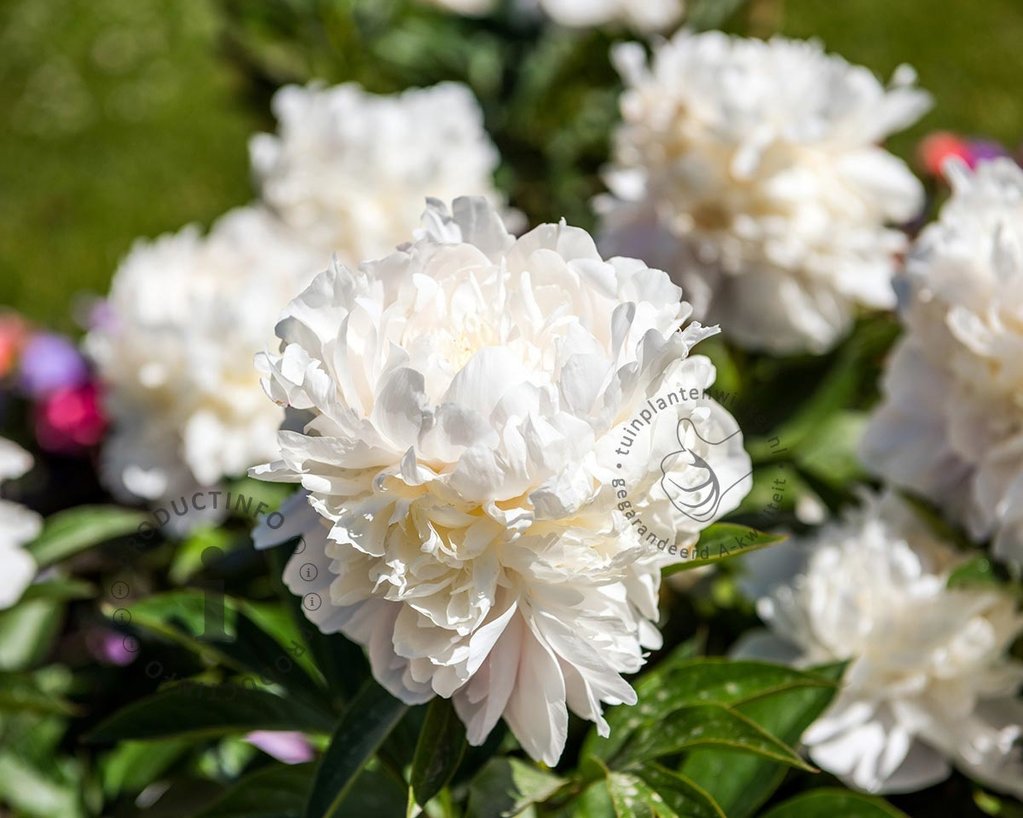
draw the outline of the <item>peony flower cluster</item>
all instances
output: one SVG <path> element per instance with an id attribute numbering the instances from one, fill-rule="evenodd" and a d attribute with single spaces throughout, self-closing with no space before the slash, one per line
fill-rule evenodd
<path id="1" fill-rule="evenodd" d="M 683 33 L 656 47 L 649 65 L 639 44 L 620 45 L 613 54 L 627 86 L 621 101 L 623 121 L 615 136 L 613 163 L 605 175 L 611 193 L 596 202 L 602 215 L 602 250 L 637 256 L 669 272 L 694 304 L 697 316 L 717 323 L 740 344 L 776 353 L 823 352 L 847 332 L 859 307 L 890 308 L 896 303 L 891 281 L 897 258 L 908 242 L 902 232 L 887 225 L 911 220 L 922 207 L 923 189 L 905 164 L 877 145 L 885 137 L 913 123 L 929 106 L 929 97 L 913 87 L 914 72 L 903 66 L 887 89 L 867 70 L 825 53 L 819 44 L 775 38 L 768 42 L 732 37 L 719 32 Z"/>
<path id="2" fill-rule="evenodd" d="M 116 273 L 104 319 L 89 334 L 85 346 L 99 369 L 114 430 L 104 453 L 103 476 L 113 492 L 123 499 L 142 498 L 156 502 L 188 497 L 273 456 L 282 413 L 266 401 L 251 361 L 273 341 L 272 329 L 282 308 L 336 255 L 345 262 L 387 253 L 414 229 L 427 195 L 476 191 L 496 199 L 491 178 L 499 157 L 483 130 L 481 111 L 467 88 L 451 83 L 390 97 L 370 95 L 354 85 L 285 87 L 273 98 L 281 133 L 255 137 L 250 152 L 264 202 L 228 213 L 204 237 L 195 226 L 135 247 Z"/>
<path id="3" fill-rule="evenodd" d="M 263 398 L 252 359 L 272 342 L 272 328 L 282 307 L 305 286 L 322 263 L 321 254 L 311 254 L 261 207 L 235 209 L 220 219 L 205 237 L 195 226 L 135 246 L 116 272 L 109 296 L 109 317 L 91 330 L 84 343 L 105 386 L 107 410 L 115 427 L 104 450 L 102 469 L 109 488 L 120 497 L 165 501 L 217 486 L 223 477 L 240 474 L 272 454 L 282 413 Z"/>
<path id="4" fill-rule="evenodd" d="M 310 247 L 320 249 L 325 262 L 335 253 L 343 263 L 357 264 L 364 259 L 386 255 L 416 228 L 426 198 L 478 194 L 498 200 L 492 178 L 500 158 L 484 129 L 482 111 L 467 86 L 447 82 L 431 88 L 410 90 L 396 96 L 374 96 L 353 83 L 330 88 L 286 86 L 275 94 L 272 105 L 279 124 L 278 134 L 256 134 L 250 146 L 252 164 L 264 203 Z"/>
<path id="5" fill-rule="evenodd" d="M 13 502 L 0 500 L 0 610 L 6 609 L 18 602 L 25 590 L 31 583 L 36 573 L 36 565 L 30 554 L 22 546 L 36 538 L 41 530 L 42 522 L 37 514 Z M 9 440 L 0 437 L 0 482 L 22 476 L 32 467 L 32 458 L 28 453 Z"/>
<path id="6" fill-rule="evenodd" d="M 678 24 L 683 15 L 685 7 L 683 0 L 582 0 L 516 0 L 515 7 L 522 12 L 533 12 L 540 10 L 556 22 L 564 26 L 581 28 L 603 26 L 617 23 L 626 25 L 640 32 L 662 32 Z M 422 0 L 433 5 L 460 14 L 470 16 L 482 16 L 497 10 L 499 0 Z"/>
<path id="7" fill-rule="evenodd" d="M 1010 594 L 985 586 L 948 587 L 949 573 L 966 559 L 934 535 L 899 498 L 887 495 L 867 498 L 864 507 L 819 531 L 809 542 L 750 556 L 752 583 L 762 586 L 771 574 L 793 577 L 760 595 L 757 610 L 770 627 L 770 635 L 750 635 L 737 653 L 807 665 L 849 660 L 842 689 L 827 711 L 802 736 L 815 763 L 859 789 L 885 793 L 917 791 L 945 779 L 952 763 L 971 776 L 995 788 L 1023 797 L 1023 761 L 1018 743 L 1023 737 L 1023 702 L 1015 696 L 1023 681 L 1023 664 L 1006 656 L 1008 647 L 1023 630 L 1023 621 Z"/>
<path id="8" fill-rule="evenodd" d="M 666 557 L 633 521 L 639 518 L 615 491 L 623 423 L 655 403 L 660 393 L 697 390 L 714 381 L 710 361 L 688 353 L 695 343 L 717 330 L 688 321 L 691 309 L 665 274 L 628 258 L 602 259 L 587 232 L 561 224 L 541 225 L 517 240 L 509 234 L 494 207 L 482 198 L 459 198 L 449 209 L 432 200 L 416 240 L 383 259 L 324 272 L 289 306 L 277 328 L 282 350 L 263 359 L 266 391 L 294 415 L 279 437 L 280 458 L 251 472 L 262 479 L 302 484 L 285 508 L 286 523 L 256 531 L 260 547 L 301 535 L 304 541 L 287 567 L 285 580 L 321 631 L 341 633 L 367 647 L 374 676 L 393 694 L 409 703 L 450 696 L 473 744 L 480 745 L 502 716 L 530 756 L 554 765 L 563 751 L 570 709 L 608 734 L 601 705 L 635 702 L 635 694 L 621 674 L 635 672 L 661 640 L 656 628 L 659 569 Z M 733 419 L 705 397 L 687 415 L 715 445 L 712 453 L 689 435 L 671 441 L 697 456 L 672 460 L 663 474 L 659 456 L 633 462 L 630 486 L 650 487 L 668 474 L 679 487 L 703 487 L 709 462 L 727 487 L 705 501 L 716 512 L 676 521 L 676 545 L 691 543 L 711 520 L 734 508 L 749 488 L 749 462 Z M 669 518 L 667 497 L 644 508 L 647 521 Z"/>
<path id="9" fill-rule="evenodd" d="M 884 400 L 871 420 L 861 447 L 862 460 L 873 470 L 894 483 L 934 501 L 979 540 L 992 539 L 996 555 L 1023 562 L 1023 324 L 1023 171 L 1009 159 L 981 163 L 973 173 L 960 164 L 945 165 L 954 191 L 937 221 L 922 232 L 907 263 L 900 310 L 906 330 L 890 359 L 882 385 Z"/>

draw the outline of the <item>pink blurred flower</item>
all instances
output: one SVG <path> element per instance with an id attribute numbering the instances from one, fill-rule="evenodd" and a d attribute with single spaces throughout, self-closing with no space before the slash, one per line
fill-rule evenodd
<path id="1" fill-rule="evenodd" d="M 107 425 L 106 419 L 102 411 L 97 386 L 93 382 L 58 389 L 43 398 L 36 404 L 34 412 L 36 438 L 41 448 L 49 452 L 69 454 L 76 453 L 95 445 L 101 441 Z"/>
<path id="2" fill-rule="evenodd" d="M 248 734 L 244 739 L 252 745 L 285 764 L 299 764 L 311 761 L 314 757 L 314 750 L 304 735 L 300 732 L 278 731 L 255 731 Z"/>

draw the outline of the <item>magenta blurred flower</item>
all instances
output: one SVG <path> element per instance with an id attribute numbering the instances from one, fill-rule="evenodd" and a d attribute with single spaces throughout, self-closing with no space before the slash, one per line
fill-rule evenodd
<path id="1" fill-rule="evenodd" d="M 89 632 L 86 638 L 86 643 L 89 651 L 96 660 L 104 664 L 119 666 L 126 666 L 132 663 L 139 652 L 139 646 L 135 637 L 104 628 L 98 628 Z"/>
<path id="2" fill-rule="evenodd" d="M 252 745 L 285 764 L 299 764 L 311 761 L 314 757 L 314 750 L 304 735 L 300 732 L 278 731 L 255 731 L 248 734 L 244 739 Z"/>
<path id="3" fill-rule="evenodd" d="M 20 364 L 20 385 L 24 392 L 34 399 L 40 399 L 57 390 L 78 386 L 86 382 L 89 376 L 87 363 L 73 342 L 65 336 L 55 333 L 41 332 L 32 335 L 22 349 Z"/>
<path id="4" fill-rule="evenodd" d="M 61 388 L 42 398 L 35 406 L 35 434 L 41 448 L 52 453 L 74 454 L 95 445 L 101 441 L 107 425 L 96 384 L 90 382 L 76 386 Z"/>

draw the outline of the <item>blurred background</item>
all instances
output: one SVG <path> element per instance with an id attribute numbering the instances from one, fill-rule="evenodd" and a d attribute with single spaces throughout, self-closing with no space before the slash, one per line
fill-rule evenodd
<path id="1" fill-rule="evenodd" d="M 585 221 L 595 166 L 605 154 L 606 122 L 615 117 L 614 76 L 604 60 L 591 59 L 610 44 L 601 33 L 561 31 L 551 43 L 529 43 L 532 31 L 522 31 L 523 48 L 535 48 L 534 78 L 509 78 L 519 65 L 513 55 L 496 53 L 485 26 L 447 16 L 443 35 L 420 36 L 436 13 L 427 8 L 402 9 L 400 27 L 387 0 L 362 3 L 357 33 L 342 8 L 359 0 L 267 0 L 259 3 L 224 0 L 3 0 L 0 4 L 0 272 L 0 301 L 58 329 L 74 330 L 71 308 L 77 293 L 104 294 L 116 264 L 138 236 L 152 236 L 192 222 L 208 224 L 220 213 L 251 198 L 246 144 L 251 133 L 272 127 L 267 100 L 276 84 L 321 76 L 333 81 L 356 78 L 378 92 L 445 79 L 467 79 L 482 97 L 499 96 L 513 85 L 517 94 L 549 95 L 552 104 L 539 108 L 571 125 L 553 136 L 547 122 L 488 122 L 504 155 L 535 151 L 536 179 L 500 179 L 531 219 L 563 215 Z M 994 139 L 1014 149 L 1023 141 L 1023 51 L 1023 4 L 1018 0 L 971 0 L 939 5 L 930 0 L 770 0 L 747 8 L 760 32 L 819 37 L 830 49 L 887 77 L 900 62 L 910 62 L 938 103 L 935 110 L 893 143 L 893 150 L 910 159 L 921 136 L 939 128 Z M 572 94 L 570 77 L 581 68 L 602 73 L 608 91 L 582 99 Z M 370 70 L 371 57 L 386 68 Z M 553 183 L 553 197 L 542 191 Z"/>

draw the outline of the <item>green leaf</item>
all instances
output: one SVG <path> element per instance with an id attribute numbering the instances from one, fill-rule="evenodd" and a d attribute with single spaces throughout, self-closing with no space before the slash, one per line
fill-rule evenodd
<path id="1" fill-rule="evenodd" d="M 657 808 L 661 797 L 643 781 L 632 774 L 607 771 L 607 786 L 616 818 L 660 818 L 660 816 L 667 816 L 667 812 L 659 812 Z"/>
<path id="2" fill-rule="evenodd" d="M 634 773 L 659 796 L 661 800 L 670 810 L 667 815 L 673 818 L 727 818 L 721 808 L 707 792 L 684 775 L 656 764 L 647 764 L 637 768 Z M 658 814 L 665 814 L 662 809 Z"/>
<path id="3" fill-rule="evenodd" d="M 56 770 L 49 770 L 45 773 L 29 764 L 23 759 L 9 753 L 0 753 L 0 803 L 16 808 L 18 815 L 28 818 L 51 818 L 56 815 L 65 818 L 84 818 L 85 812 L 79 796 L 78 788 L 72 783 L 55 780 L 52 774 Z"/>
<path id="4" fill-rule="evenodd" d="M 978 556 L 962 564 L 952 571 L 947 581 L 947 587 L 951 589 L 975 586 L 1000 587 L 1001 583 L 994 565 L 987 557 Z"/>
<path id="5" fill-rule="evenodd" d="M 307 703 L 322 710 L 327 714 L 331 713 L 327 695 L 308 674 L 302 665 L 277 642 L 240 611 L 236 616 L 234 638 L 212 642 L 216 649 L 239 667 L 252 672 L 264 683 L 276 683 L 293 695 Z"/>
<path id="6" fill-rule="evenodd" d="M 164 741 L 129 741 L 118 744 L 101 762 L 101 772 L 103 791 L 109 800 L 113 800 L 123 794 L 137 795 L 163 774 L 194 745 L 186 739 L 173 739 Z"/>
<path id="7" fill-rule="evenodd" d="M 748 818 L 761 806 L 780 784 L 788 771 L 785 766 L 753 755 L 726 750 L 706 749 L 690 753 L 682 767 L 682 772 L 710 793 L 730 818 Z M 788 745 L 796 744 L 807 727 L 823 713 L 837 692 L 837 687 L 808 685 L 779 691 L 734 704 L 733 708 Z M 837 664 L 812 670 L 813 676 L 836 682 L 840 677 L 845 665 Z"/>
<path id="8" fill-rule="evenodd" d="M 302 818 L 305 798 L 314 775 L 314 763 L 290 766 L 281 764 L 266 767 L 244 777 L 196 818 Z"/>
<path id="9" fill-rule="evenodd" d="M 307 619 L 302 609 L 303 599 L 291 593 L 283 583 L 282 577 L 288 561 L 300 542 L 296 539 L 294 543 L 274 547 L 265 552 L 270 565 L 270 572 L 278 592 L 315 661 L 315 665 L 326 681 L 328 689 L 337 695 L 339 702 L 347 702 L 360 691 L 364 682 L 370 675 L 368 663 L 361 647 L 339 634 L 325 635 Z"/>
<path id="10" fill-rule="evenodd" d="M 568 783 L 563 779 L 532 764 L 510 757 L 499 757 L 490 760 L 471 783 L 467 814 L 471 818 L 504 818 L 517 815 L 530 805 L 543 802 Z"/>
<path id="11" fill-rule="evenodd" d="M 51 644 L 59 632 L 65 608 L 62 600 L 47 598 L 24 599 L 9 610 L 0 611 L 0 670 L 22 670 L 40 663 L 51 649 Z"/>
<path id="12" fill-rule="evenodd" d="M 789 690 L 803 688 L 825 688 L 829 696 L 835 691 L 835 682 L 825 677 L 763 662 L 730 660 L 722 658 L 688 658 L 677 656 L 665 661 L 643 676 L 635 685 L 638 701 L 633 707 L 616 707 L 607 716 L 612 731 L 608 739 L 600 739 L 593 730 L 583 747 L 584 755 L 590 754 L 606 759 L 612 756 L 640 725 L 659 723 L 681 707 L 698 704 L 714 704 L 734 706 L 747 701 Z"/>
<path id="13" fill-rule="evenodd" d="M 862 482 L 867 478 L 867 474 L 860 463 L 857 448 L 866 424 L 866 413 L 854 411 L 839 411 L 822 422 L 811 437 L 807 438 L 795 457 L 801 469 L 836 490 L 845 490 L 851 483 Z"/>
<path id="14" fill-rule="evenodd" d="M 85 581 L 73 579 L 59 578 L 42 582 L 38 582 L 29 587 L 22 597 L 22 601 L 37 599 L 46 599 L 58 601 L 65 601 L 85 599 L 89 599 L 95 596 L 96 590 L 93 585 Z"/>
<path id="15" fill-rule="evenodd" d="M 689 9 L 686 19 L 687 26 L 697 31 L 704 31 L 720 28 L 745 5 L 748 0 L 690 0 Z"/>
<path id="16" fill-rule="evenodd" d="M 37 539 L 27 547 L 40 568 L 49 566 L 90 548 L 120 537 L 128 536 L 138 531 L 140 525 L 146 522 L 147 517 L 144 513 L 111 506 L 82 506 L 57 513 L 46 520 L 43 530 Z"/>
<path id="17" fill-rule="evenodd" d="M 194 738 L 223 736 L 257 730 L 292 730 L 323 733 L 330 727 L 322 713 L 299 702 L 277 696 L 267 692 L 233 685 L 202 685 L 187 683 L 160 692 L 125 707 L 104 721 L 86 736 L 86 740 L 93 743 L 190 736 Z"/>
<path id="18" fill-rule="evenodd" d="M 0 711 L 21 713 L 28 712 L 66 716 L 75 714 L 78 710 L 74 705 L 51 691 L 42 689 L 34 677 L 30 675 L 0 674 Z"/>
<path id="19" fill-rule="evenodd" d="M 782 541 L 786 539 L 786 535 L 769 534 L 745 526 L 729 523 L 715 523 L 703 531 L 698 544 L 695 548 L 694 558 L 669 565 L 662 569 L 662 576 L 666 577 L 676 573 L 715 563 L 725 559 L 752 552 Z"/>
<path id="20" fill-rule="evenodd" d="M 677 754 L 696 748 L 710 746 L 747 752 L 800 769 L 811 771 L 816 769 L 808 764 L 791 748 L 736 711 L 721 705 L 696 705 L 680 708 L 659 723 L 646 723 L 636 731 L 619 754 L 612 759 L 612 766 L 621 767 L 623 762 L 649 760 Z"/>
<path id="21" fill-rule="evenodd" d="M 466 750 L 465 730 L 449 699 L 436 698 L 429 705 L 423 727 L 420 733 L 412 763 L 411 786 L 416 803 L 423 806 L 447 785 L 457 769 Z"/>
<path id="22" fill-rule="evenodd" d="M 766 437 L 748 440 L 746 448 L 755 464 L 791 459 L 800 447 L 813 440 L 823 426 L 837 413 L 856 407 L 864 394 L 870 395 L 870 390 L 864 388 L 865 384 L 872 384 L 876 379 L 876 368 L 874 364 L 890 347 L 899 331 L 898 324 L 887 319 L 862 322 L 852 336 L 842 347 L 829 370 L 812 396 L 801 404 L 800 410 Z"/>
<path id="23" fill-rule="evenodd" d="M 908 818 L 905 814 L 881 799 L 845 790 L 828 788 L 813 790 L 794 797 L 764 814 L 763 818 Z"/>
<path id="24" fill-rule="evenodd" d="M 344 815 L 343 804 L 357 776 L 409 708 L 371 680 L 349 704 L 334 733 L 330 744 L 318 768 L 310 797 L 303 818 L 333 818 Z"/>

